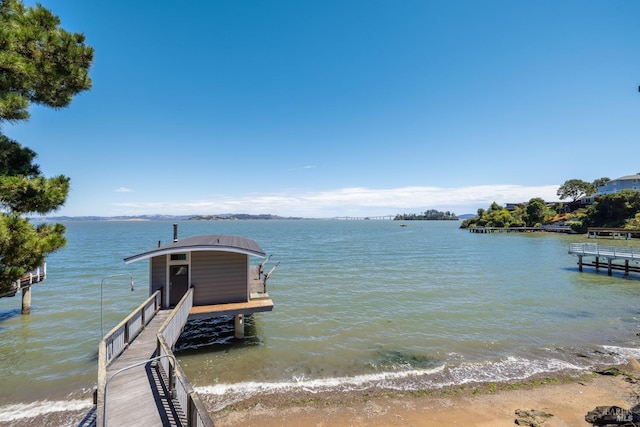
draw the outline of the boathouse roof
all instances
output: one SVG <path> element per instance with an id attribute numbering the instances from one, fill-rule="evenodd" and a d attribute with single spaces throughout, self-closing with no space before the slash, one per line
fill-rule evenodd
<path id="1" fill-rule="evenodd" d="M 238 236 L 226 235 L 202 235 L 185 238 L 136 255 L 131 256 L 124 259 L 125 264 L 127 264 L 161 255 L 184 252 L 203 251 L 215 251 L 239 253 L 261 257 L 265 258 L 265 252 L 260 248 L 256 242 L 250 239 Z"/>

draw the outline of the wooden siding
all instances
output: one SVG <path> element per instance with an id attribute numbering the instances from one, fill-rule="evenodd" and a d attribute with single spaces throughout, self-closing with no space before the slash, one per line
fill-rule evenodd
<path id="1" fill-rule="evenodd" d="M 191 252 L 191 283 L 194 289 L 194 306 L 248 301 L 248 256 L 244 254 L 208 251 L 210 252 Z"/>
<path id="2" fill-rule="evenodd" d="M 166 287 L 167 264 L 166 260 L 166 256 L 159 256 L 151 259 L 151 279 L 150 284 L 151 288 L 150 293 L 152 293 L 158 290 Z"/>

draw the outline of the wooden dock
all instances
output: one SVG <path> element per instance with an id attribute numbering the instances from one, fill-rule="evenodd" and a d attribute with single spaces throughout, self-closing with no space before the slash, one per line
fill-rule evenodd
<path id="1" fill-rule="evenodd" d="M 640 272 L 640 248 L 629 247 L 601 246 L 597 244 L 587 243 L 575 243 L 570 245 L 569 250 L 569 254 L 576 255 L 578 259 L 579 272 L 583 272 L 583 265 L 594 266 L 597 272 L 600 267 L 607 268 L 608 275 L 611 276 L 613 270 L 624 271 L 624 275 L 628 276 L 630 272 Z M 584 257 L 593 257 L 595 260 L 584 264 Z M 600 262 L 601 258 L 605 262 Z"/>
<path id="2" fill-rule="evenodd" d="M 474 233 L 521 233 L 544 232 L 548 232 L 571 233 L 571 227 L 567 226 L 551 226 L 529 227 L 484 227 L 480 226 L 478 227 L 469 227 L 469 232 Z"/>
<path id="3" fill-rule="evenodd" d="M 107 425 L 114 426 L 178 426 L 183 425 L 181 418 L 183 412 L 178 403 L 173 400 L 169 392 L 160 378 L 162 374 L 155 360 L 126 370 L 112 378 L 108 385 L 108 395 L 106 400 L 105 419 Z M 172 310 L 160 310 L 150 322 L 121 355 L 108 368 L 106 372 L 107 378 L 111 378 L 114 374 L 122 369 L 153 358 L 157 355 L 157 332 L 169 315 Z"/>
<path id="4" fill-rule="evenodd" d="M 631 239 L 633 235 L 640 235 L 640 229 L 611 228 L 605 227 L 588 227 L 587 232 L 587 238 L 593 237 L 594 238 L 598 238 L 598 236 L 609 236 L 614 239 L 622 239 L 623 237 L 627 240 Z"/>
<path id="5" fill-rule="evenodd" d="M 24 274 L 20 279 L 16 281 L 11 284 L 11 289 L 7 292 L 1 295 L 0 294 L 0 298 L 5 297 L 14 297 L 17 293 L 17 292 L 29 287 L 42 281 L 46 279 L 46 262 L 42 266 L 31 272 Z"/>
<path id="6" fill-rule="evenodd" d="M 213 423 L 206 409 L 193 389 L 172 352 L 173 347 L 187 321 L 193 300 L 193 289 L 190 289 L 174 309 L 161 310 L 161 294 L 159 290 L 106 335 L 100 343 L 99 356 L 96 420 L 96 426 L 138 426 L 142 427 L 169 426 L 186 426 L 213 427 Z"/>

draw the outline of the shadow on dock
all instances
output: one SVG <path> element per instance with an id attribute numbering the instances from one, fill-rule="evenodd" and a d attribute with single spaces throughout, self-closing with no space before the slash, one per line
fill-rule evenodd
<path id="1" fill-rule="evenodd" d="M 94 405 L 89 411 L 81 421 L 78 425 L 78 427 L 96 427 L 97 420 L 96 415 L 96 411 L 97 409 Z"/>

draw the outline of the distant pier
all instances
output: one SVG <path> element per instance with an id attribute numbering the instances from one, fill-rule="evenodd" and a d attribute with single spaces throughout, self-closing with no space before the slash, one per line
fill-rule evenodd
<path id="1" fill-rule="evenodd" d="M 609 236 L 614 239 L 622 239 L 623 237 L 627 240 L 631 239 L 632 235 L 640 235 L 640 229 L 611 228 L 603 227 L 588 227 L 587 232 L 587 238 L 598 238 L 598 236 Z"/>
<path id="2" fill-rule="evenodd" d="M 550 232 L 571 233 L 571 227 L 567 226 L 542 226 L 540 227 L 469 227 L 469 232 L 474 233 L 520 233 L 543 232 Z"/>
<path id="3" fill-rule="evenodd" d="M 611 276 L 613 270 L 617 270 L 624 271 L 624 275 L 628 276 L 630 272 L 640 272 L 640 248 L 607 246 L 599 246 L 598 244 L 586 243 L 575 243 L 570 245 L 569 250 L 569 254 L 576 255 L 578 259 L 579 272 L 583 272 L 583 265 L 593 266 L 598 272 L 600 267 L 607 268 L 608 275 Z M 590 258 L 594 258 L 594 261 L 584 263 L 584 257 Z"/>

